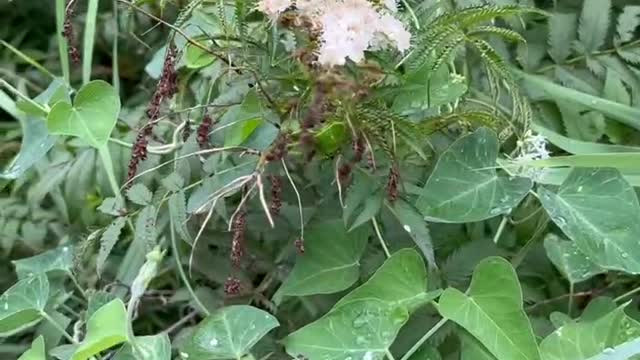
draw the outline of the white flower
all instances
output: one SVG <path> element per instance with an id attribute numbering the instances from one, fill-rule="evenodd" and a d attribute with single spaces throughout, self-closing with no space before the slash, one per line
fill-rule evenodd
<path id="1" fill-rule="evenodd" d="M 257 5 L 257 9 L 262 12 L 273 18 L 275 18 L 292 5 L 292 0 L 260 0 Z"/>
<path id="2" fill-rule="evenodd" d="M 321 43 L 318 53 L 318 63 L 328 66 L 344 65 L 347 58 L 357 63 L 365 59 L 365 51 L 384 49 L 391 47 L 403 52 L 409 49 L 411 36 L 402 23 L 391 14 L 397 10 L 397 0 L 384 0 L 385 9 L 379 11 L 367 0 L 261 0 L 257 8 L 271 17 L 276 17 L 283 11 L 293 4 L 301 15 L 308 17 L 321 32 Z"/>
<path id="3" fill-rule="evenodd" d="M 398 8 L 397 7 L 397 0 L 384 0 L 384 4 L 386 8 L 392 12 L 397 12 Z"/>
<path id="4" fill-rule="evenodd" d="M 521 163 L 522 165 L 518 171 L 522 176 L 528 177 L 534 180 L 538 180 L 544 175 L 545 169 L 541 168 L 536 168 L 523 163 L 535 160 L 548 159 L 551 154 L 547 148 L 547 139 L 543 136 L 539 134 L 533 135 L 530 130 L 525 133 L 523 140 L 518 140 L 517 145 L 518 156 L 514 159 L 516 164 Z"/>

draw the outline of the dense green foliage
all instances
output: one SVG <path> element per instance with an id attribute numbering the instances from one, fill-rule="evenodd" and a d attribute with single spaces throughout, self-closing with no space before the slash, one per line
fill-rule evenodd
<path id="1" fill-rule="evenodd" d="M 291 7 L 274 20 L 261 13 L 252 0 L 31 0 L 0 3 L 0 140 L 0 358 L 25 360 L 150 359 L 469 360 L 555 360 L 640 359 L 640 205 L 635 188 L 640 185 L 640 6 L 633 0 L 399 0 L 397 16 L 412 34 L 410 51 L 367 51 L 366 61 L 328 68 L 315 63 L 319 40 L 308 20 Z"/>

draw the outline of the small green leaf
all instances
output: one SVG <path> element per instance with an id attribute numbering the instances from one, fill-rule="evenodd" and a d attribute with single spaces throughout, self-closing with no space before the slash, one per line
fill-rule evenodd
<path id="1" fill-rule="evenodd" d="M 215 60 L 215 56 L 211 54 L 196 46 L 190 43 L 186 45 L 185 60 L 186 65 L 188 68 L 197 69 L 205 67 L 212 64 Z M 208 47 L 209 45 L 200 43 L 204 46 Z"/>
<path id="2" fill-rule="evenodd" d="M 432 269 L 437 267 L 435 259 L 434 249 L 431 236 L 429 229 L 428 224 L 413 206 L 402 199 L 397 199 L 389 208 L 394 216 L 398 219 L 404 230 L 406 231 L 427 260 Z"/>
<path id="3" fill-rule="evenodd" d="M 624 7 L 622 14 L 618 17 L 617 32 L 617 36 L 616 41 L 620 43 L 624 43 L 633 40 L 635 36 L 635 31 L 638 26 L 640 26 L 640 6 L 633 6 L 629 5 Z"/>
<path id="4" fill-rule="evenodd" d="M 596 264 L 604 268 L 625 271 L 631 273 L 640 273 L 640 244 L 637 239 L 640 235 L 640 224 L 637 220 L 640 216 L 640 206 L 634 190 L 615 169 L 599 169 L 579 168 L 573 170 L 556 193 L 544 188 L 539 189 L 540 200 L 551 218 L 588 258 Z"/>
<path id="5" fill-rule="evenodd" d="M 550 46 L 549 53 L 556 64 L 561 64 L 568 58 L 571 53 L 571 46 L 567 46 L 576 40 L 577 23 L 577 16 L 573 13 L 554 13 L 549 19 L 549 35 L 548 42 Z"/>
<path id="6" fill-rule="evenodd" d="M 522 291 L 516 274 L 511 264 L 502 258 L 492 257 L 484 260 L 479 264 L 474 272 L 471 284 L 467 294 L 463 293 L 456 289 L 450 288 L 446 289 L 440 298 L 438 308 L 443 317 L 450 319 L 463 327 L 479 340 L 497 359 L 522 360 L 536 360 L 540 359 L 536 342 L 531 325 L 522 307 Z"/>
<path id="7" fill-rule="evenodd" d="M 354 172 L 353 181 L 346 194 L 343 211 L 343 219 L 345 224 L 350 230 L 354 229 L 373 218 L 378 212 L 382 204 L 383 199 L 380 191 L 380 186 L 370 175 L 360 172 Z"/>
<path id="8" fill-rule="evenodd" d="M 41 274 L 53 271 L 58 271 L 69 272 L 73 267 L 73 252 L 70 246 L 63 246 L 56 249 L 48 251 L 38 255 L 31 257 L 14 261 L 13 262 L 19 279 L 23 279 L 33 274 Z"/>
<path id="9" fill-rule="evenodd" d="M 474 133 L 461 138 L 442 154 L 433 172 L 423 189 L 422 193 L 417 202 L 416 206 L 428 220 L 436 222 L 446 222 L 459 223 L 480 221 L 507 213 L 521 201 L 533 185 L 530 179 L 520 178 L 514 178 L 499 175 L 495 169 L 499 148 L 498 137 L 493 131 L 486 128 L 480 128 Z"/>
<path id="10" fill-rule="evenodd" d="M 119 299 L 115 299 L 102 307 L 94 313 L 88 321 L 86 336 L 73 355 L 72 360 L 86 360 L 112 347 L 128 341 L 127 314 L 124 303 Z"/>
<path id="11" fill-rule="evenodd" d="M 309 229 L 305 238 L 305 256 L 299 257 L 292 271 L 274 296 L 274 301 L 278 302 L 285 296 L 302 296 L 332 293 L 346 289 L 354 283 L 359 277 L 359 260 L 365 248 L 368 238 L 369 229 L 359 228 L 349 233 L 341 220 L 328 220 L 316 224 Z"/>
<path id="12" fill-rule="evenodd" d="M 0 336 L 5 337 L 30 326 L 38 322 L 44 309 L 49 296 L 49 282 L 44 272 L 37 275 L 27 277 L 19 281 L 0 296 Z"/>
<path id="13" fill-rule="evenodd" d="M 583 4 L 578 32 L 580 41 L 584 47 L 584 53 L 588 54 L 597 50 L 604 45 L 610 23 L 611 5 L 611 0 L 585 0 Z"/>
<path id="14" fill-rule="evenodd" d="M 344 145 L 347 139 L 346 125 L 342 122 L 338 121 L 333 121 L 320 129 L 315 135 L 315 143 L 321 152 L 326 155 L 332 155 Z"/>
<path id="15" fill-rule="evenodd" d="M 62 101 L 53 106 L 47 118 L 47 126 L 51 134 L 58 135 L 76 136 L 85 141 L 93 147 L 98 148 L 105 146 L 117 121 L 121 106 L 119 97 L 114 88 L 106 82 L 98 80 L 87 83 L 79 90 L 72 105 Z"/>
<path id="16" fill-rule="evenodd" d="M 433 299 L 434 294 L 426 293 L 427 283 L 425 266 L 419 254 L 413 250 L 405 249 L 392 255 L 367 282 L 345 296 L 323 317 L 288 336 L 284 341 L 287 352 L 294 357 L 301 355 L 310 359 L 340 360 L 349 358 L 358 359 L 381 359 L 388 350 L 401 327 L 408 319 L 411 311 Z"/>
<path id="17" fill-rule="evenodd" d="M 171 360 L 171 343 L 167 334 L 161 334 L 153 336 L 144 336 L 135 338 L 136 347 L 137 351 L 134 353 L 133 347 L 129 344 L 125 345 L 115 356 L 113 360 Z"/>
<path id="18" fill-rule="evenodd" d="M 173 223 L 175 228 L 181 239 L 189 244 L 193 244 L 193 239 L 191 235 L 187 226 L 186 198 L 184 192 L 185 191 L 177 191 L 169 198 L 168 203 L 169 211 L 170 215 L 170 219 Z"/>
<path id="19" fill-rule="evenodd" d="M 36 340 L 34 340 L 30 349 L 28 350 L 17 359 L 19 360 L 46 360 L 45 345 L 43 337 L 39 336 Z"/>
<path id="20" fill-rule="evenodd" d="M 123 212 L 124 205 L 121 200 L 111 197 L 109 197 L 104 199 L 100 206 L 96 209 L 105 214 L 116 216 L 120 216 Z"/>
<path id="21" fill-rule="evenodd" d="M 142 209 L 136 220 L 135 227 L 135 234 L 134 241 L 145 249 L 145 253 L 151 251 L 156 244 L 157 231 L 156 226 L 156 208 L 152 204 Z"/>
<path id="22" fill-rule="evenodd" d="M 100 239 L 100 247 L 98 255 L 96 259 L 96 271 L 99 277 L 101 275 L 104 268 L 105 263 L 113 248 L 117 242 L 120 236 L 121 232 L 124 227 L 126 223 L 127 217 L 118 217 L 111 223 L 103 233 Z"/>
<path id="23" fill-rule="evenodd" d="M 544 242 L 544 246 L 548 256 L 552 262 L 565 277 L 572 283 L 576 283 L 581 282 L 606 271 L 592 262 L 580 251 L 574 242 L 563 240 L 559 237 L 553 234 L 548 234 Z"/>
<path id="24" fill-rule="evenodd" d="M 197 326 L 191 338 L 181 350 L 191 360 L 228 359 L 240 359 L 249 352 L 252 347 L 265 335 L 273 329 L 279 326 L 278 320 L 265 311 L 250 306 L 240 305 L 221 308 L 210 315 Z"/>
<path id="25" fill-rule="evenodd" d="M 128 189 L 126 194 L 128 199 L 134 203 L 138 205 L 146 206 L 150 204 L 153 196 L 153 194 L 145 185 L 140 183 L 136 183 Z"/>

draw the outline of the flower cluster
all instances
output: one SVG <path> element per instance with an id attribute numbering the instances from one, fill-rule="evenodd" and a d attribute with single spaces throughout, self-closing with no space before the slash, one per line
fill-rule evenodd
<path id="1" fill-rule="evenodd" d="M 355 62 L 363 61 L 366 50 L 380 50 L 392 47 L 402 52 L 409 49 L 411 36 L 402 23 L 392 15 L 397 9 L 396 0 L 384 0 L 385 9 L 376 9 L 373 4 L 366 0 L 260 0 L 257 9 L 273 18 L 277 18 L 281 13 L 294 6 L 301 15 L 310 18 L 321 34 L 318 62 L 325 66 L 344 65 L 347 58 Z"/>
<path id="2" fill-rule="evenodd" d="M 530 130 L 525 133 L 523 138 L 517 142 L 518 152 L 518 156 L 514 159 L 516 164 L 523 163 L 534 160 L 548 159 L 551 154 L 547 148 L 547 139 L 543 136 L 539 134 L 534 135 Z M 522 175 L 537 180 L 543 175 L 545 170 L 531 167 L 525 164 L 517 171 Z"/>

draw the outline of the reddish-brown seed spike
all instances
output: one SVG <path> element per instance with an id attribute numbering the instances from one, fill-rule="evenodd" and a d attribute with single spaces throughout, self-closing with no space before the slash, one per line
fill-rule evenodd
<path id="1" fill-rule="evenodd" d="M 224 287 L 224 291 L 226 295 L 237 295 L 240 293 L 241 289 L 241 281 L 236 278 L 232 277 L 228 277 L 225 282 Z"/>
<path id="2" fill-rule="evenodd" d="M 299 255 L 301 255 L 305 253 L 304 239 L 303 238 L 299 238 L 295 240 L 294 244 Z"/>
<path id="3" fill-rule="evenodd" d="M 339 180 L 342 182 L 348 179 L 351 173 L 352 169 L 352 165 L 348 163 L 344 163 L 346 164 L 343 164 L 339 167 L 338 172 Z"/>
<path id="4" fill-rule="evenodd" d="M 353 161 L 353 162 L 357 164 L 358 163 L 363 159 L 363 157 L 365 150 L 365 144 L 364 139 L 361 135 L 356 137 L 353 141 L 352 145 L 354 154 Z"/>
<path id="5" fill-rule="evenodd" d="M 211 117 L 206 113 L 202 121 L 197 130 L 197 141 L 200 148 L 204 150 L 210 148 L 209 139 L 209 134 L 213 125 L 213 121 Z"/>
<path id="6" fill-rule="evenodd" d="M 282 204 L 281 193 L 282 195 L 282 183 L 281 179 L 277 176 L 273 175 L 268 175 L 271 183 L 271 187 L 272 201 L 270 207 L 270 211 L 273 216 L 279 215 L 281 210 Z"/>
<path id="7" fill-rule="evenodd" d="M 185 122 L 184 129 L 183 127 L 182 134 L 182 138 L 183 142 L 186 142 L 191 135 L 192 131 L 191 126 L 191 122 L 188 118 Z"/>
<path id="8" fill-rule="evenodd" d="M 394 202 L 398 199 L 399 193 L 398 184 L 399 186 L 399 170 L 396 163 L 394 163 L 390 170 L 388 178 L 387 187 L 387 197 L 390 202 Z"/>
<path id="9" fill-rule="evenodd" d="M 236 216 L 233 222 L 232 227 L 233 236 L 232 239 L 231 253 L 230 257 L 232 262 L 234 266 L 239 267 L 241 263 L 242 258 L 245 252 L 244 249 L 244 243 L 246 223 L 246 214 L 244 210 L 241 210 Z"/>

